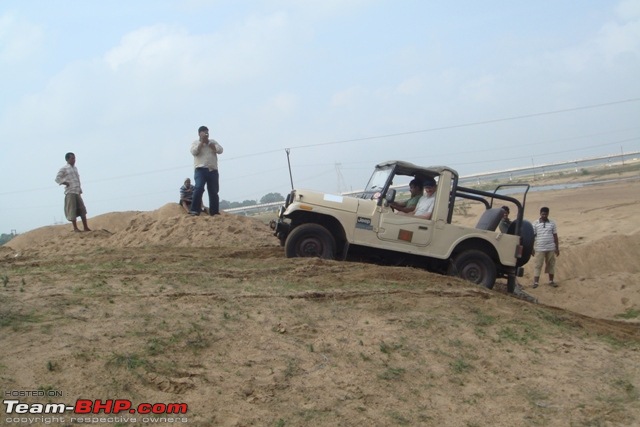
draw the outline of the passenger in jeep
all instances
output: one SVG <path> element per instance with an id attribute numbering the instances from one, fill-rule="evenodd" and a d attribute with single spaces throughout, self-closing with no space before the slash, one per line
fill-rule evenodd
<path id="1" fill-rule="evenodd" d="M 436 182 L 433 178 L 429 177 L 423 182 L 425 195 L 421 197 L 415 209 L 414 214 L 415 217 L 426 219 L 431 219 L 432 213 L 435 203 L 435 195 L 437 188 Z"/>
<path id="2" fill-rule="evenodd" d="M 417 204 L 423 193 L 423 186 L 421 182 L 417 179 L 412 179 L 409 184 L 409 188 L 411 197 L 407 201 L 401 202 L 394 202 L 389 205 L 398 213 L 412 214 L 416 208 Z"/>

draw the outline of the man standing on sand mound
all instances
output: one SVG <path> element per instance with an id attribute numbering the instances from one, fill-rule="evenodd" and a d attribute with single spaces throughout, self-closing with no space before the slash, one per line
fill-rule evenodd
<path id="1" fill-rule="evenodd" d="M 189 214 L 193 216 L 198 216 L 201 211 L 202 198 L 206 184 L 209 197 L 209 212 L 210 216 L 219 215 L 219 181 L 218 162 L 217 155 L 223 153 L 223 147 L 214 140 L 209 138 L 209 129 L 205 126 L 201 126 L 198 130 L 199 139 L 193 142 L 190 150 L 194 158 L 194 177 L 195 185 L 192 202 Z"/>
<path id="2" fill-rule="evenodd" d="M 73 231 L 80 232 L 77 226 L 76 218 L 80 215 L 83 225 L 83 231 L 91 231 L 88 226 L 86 217 L 87 211 L 81 196 L 82 192 L 78 171 L 75 165 L 76 158 L 74 153 L 68 152 L 65 156 L 67 164 L 60 169 L 54 181 L 60 185 L 65 185 L 65 216 L 73 225 Z"/>

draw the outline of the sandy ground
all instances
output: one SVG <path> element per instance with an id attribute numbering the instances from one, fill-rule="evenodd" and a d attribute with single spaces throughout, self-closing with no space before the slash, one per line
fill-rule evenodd
<path id="1" fill-rule="evenodd" d="M 536 304 L 509 296 L 500 289 L 488 291 L 451 278 L 415 269 L 313 259 L 286 259 L 267 226 L 259 220 L 225 214 L 215 218 L 186 216 L 175 203 L 151 212 L 117 212 L 90 218 L 91 233 L 71 233 L 69 225 L 44 227 L 19 236 L 0 249 L 0 388 L 5 392 L 31 390 L 63 393 L 63 397 L 18 397 L 23 402 L 72 404 L 78 399 L 128 399 L 133 403 L 187 403 L 189 411 L 179 419 L 195 426 L 406 425 L 449 426 L 640 426 L 640 178 L 636 174 L 621 182 L 591 185 L 576 189 L 528 193 L 527 218 L 534 221 L 540 206 L 547 205 L 559 229 L 561 250 L 556 277 L 560 287 L 531 289 L 531 264 L 519 283 L 540 302 Z M 80 425 L 70 412 L 56 421 L 43 416 L 7 414 L 5 405 L 0 425 Z M 108 426 L 176 424 L 159 415 L 154 418 L 125 412 L 91 424 Z"/>

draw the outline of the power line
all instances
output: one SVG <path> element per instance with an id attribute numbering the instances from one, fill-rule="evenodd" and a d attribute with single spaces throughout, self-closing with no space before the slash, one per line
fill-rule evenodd
<path id="1" fill-rule="evenodd" d="M 522 119 L 564 113 L 583 110 L 592 109 L 640 101 L 640 98 L 631 98 L 631 99 L 571 108 L 534 113 L 489 120 L 465 123 L 447 126 L 437 127 L 411 131 L 349 139 L 303 145 L 288 147 L 294 149 L 308 148 L 347 143 L 367 141 L 408 135 L 469 127 Z M 227 160 L 235 160 L 260 155 L 269 154 L 282 151 L 282 148 L 256 153 L 249 154 L 232 158 L 227 158 Z"/>
<path id="2" fill-rule="evenodd" d="M 587 149 L 603 147 L 613 145 L 618 145 L 621 143 L 640 140 L 640 137 L 622 140 L 616 141 L 609 143 L 601 144 L 578 148 L 576 149 L 564 150 L 552 152 L 536 154 L 535 158 L 536 157 L 546 157 L 558 154 L 580 151 L 587 150 Z M 494 161 L 505 161 L 527 159 L 531 158 L 531 154 L 526 154 L 528 155 L 523 156 L 508 158 L 497 159 Z M 466 165 L 483 163 L 487 163 L 487 160 L 482 160 L 484 161 L 457 163 L 457 165 Z"/>
<path id="3" fill-rule="evenodd" d="M 481 121 L 471 122 L 453 125 L 430 128 L 419 130 L 349 139 L 340 140 L 295 146 L 288 148 L 297 149 L 310 148 L 331 145 L 365 141 L 432 132 L 462 128 L 523 119 L 591 109 L 606 107 L 628 103 L 639 102 L 640 98 L 630 98 L 630 99 L 557 110 L 548 111 Z M 87 181 L 87 183 L 101 182 L 122 179 L 159 173 L 177 170 L 189 167 L 191 165 L 184 165 L 182 166 L 148 171 L 112 177 L 103 178 L 98 180 Z M 221 159 L 221 163 L 251 157 L 280 152 L 285 148 L 276 149 L 259 152 L 233 157 Z M 45 187 L 0 193 L 0 196 L 28 192 L 50 190 L 54 187 Z"/>
<path id="4" fill-rule="evenodd" d="M 565 138 L 561 138 L 543 141 L 538 141 L 526 144 L 517 144 L 509 143 L 509 144 L 486 149 L 478 149 L 452 152 L 451 155 L 456 156 L 467 154 L 491 152 L 506 149 L 516 149 L 520 150 L 524 147 L 533 146 L 539 146 L 542 144 L 548 144 L 594 137 L 629 131 L 636 131 L 639 127 L 632 127 L 630 128 L 619 129 L 607 132 L 602 132 Z M 343 162 L 341 162 L 341 169 L 351 170 L 370 169 L 371 161 Z M 611 143 L 607 143 L 595 146 L 584 147 L 584 149 L 610 145 L 635 140 L 639 138 L 632 138 L 626 140 L 616 141 Z M 297 164 L 296 168 L 315 166 L 328 166 L 332 163 L 316 163 L 312 164 Z M 433 156 L 412 156 L 413 160 L 427 157 L 431 158 Z M 345 165 L 364 165 L 364 167 L 345 167 Z M 499 159 L 502 160 L 512 160 L 510 159 Z"/>

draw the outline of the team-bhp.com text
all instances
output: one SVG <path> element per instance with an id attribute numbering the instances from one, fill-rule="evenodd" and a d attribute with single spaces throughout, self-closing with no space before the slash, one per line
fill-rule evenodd
<path id="1" fill-rule="evenodd" d="M 89 415 L 93 414 L 122 415 L 118 417 L 93 416 L 81 417 L 70 417 L 68 421 L 80 423 L 115 422 L 137 422 L 136 418 L 130 418 L 128 414 L 151 415 L 158 415 L 173 414 L 178 415 L 187 413 L 189 406 L 185 403 L 142 403 L 134 406 L 130 400 L 122 399 L 95 400 L 81 399 L 77 400 L 73 406 L 62 403 L 24 403 L 18 400 L 7 399 L 2 401 L 5 407 L 5 414 L 11 416 L 4 419 L 8 423 L 19 423 L 27 421 L 31 418 L 35 422 L 44 422 L 48 419 L 51 423 L 62 422 L 67 422 L 60 417 L 17 417 L 11 415 L 60 414 L 71 413 L 75 415 Z M 186 417 L 173 416 L 164 418 L 150 417 L 145 417 L 144 422 L 168 422 L 179 423 L 189 421 Z"/>

